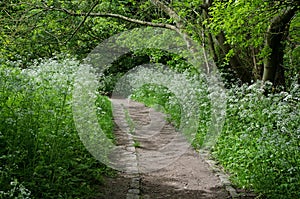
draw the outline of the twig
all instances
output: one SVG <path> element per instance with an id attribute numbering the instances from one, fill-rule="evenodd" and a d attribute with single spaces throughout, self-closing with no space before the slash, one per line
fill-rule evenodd
<path id="1" fill-rule="evenodd" d="M 140 20 L 124 16 L 124 15 L 117 14 L 111 13 L 94 13 L 90 12 L 88 16 L 91 17 L 110 17 L 119 19 L 130 22 L 146 26 L 157 27 L 165 28 L 169 29 L 174 30 L 177 32 L 179 32 L 179 30 L 176 26 L 169 24 L 160 23 L 156 23 L 145 21 Z M 76 13 L 66 9 L 62 8 L 46 7 L 42 7 L 45 11 L 50 10 L 64 12 L 69 15 L 74 16 L 87 16 L 87 15 L 87 13 Z"/>
<path id="2" fill-rule="evenodd" d="M 98 5 L 99 1 L 95 1 L 97 2 L 95 3 L 84 17 L 83 19 L 71 35 L 64 43 L 65 44 L 71 40 L 78 31 L 82 25 L 83 25 L 87 18 L 95 7 Z"/>

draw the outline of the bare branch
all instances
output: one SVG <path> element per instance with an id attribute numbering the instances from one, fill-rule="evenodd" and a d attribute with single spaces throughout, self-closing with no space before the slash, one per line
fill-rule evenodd
<path id="1" fill-rule="evenodd" d="M 72 39 L 77 32 L 78 32 L 79 28 L 83 25 L 87 18 L 95 7 L 97 6 L 99 2 L 97 1 L 91 8 L 88 12 L 84 17 L 84 18 L 77 27 L 70 37 L 71 38 L 69 38 L 64 42 L 65 44 Z"/>
<path id="2" fill-rule="evenodd" d="M 174 10 L 164 3 L 158 0 L 151 0 L 152 3 L 160 8 L 167 14 L 176 21 L 176 26 L 177 26 L 179 31 L 178 32 L 183 38 L 185 41 L 188 49 L 195 55 L 196 55 L 199 53 L 199 49 L 195 49 L 194 43 L 193 41 L 184 30 L 184 22 L 188 20 L 184 19 L 182 19 Z M 206 52 L 204 48 L 203 46 L 203 48 L 203 52 L 202 52 L 205 59 L 206 67 L 206 72 L 209 73 L 209 65 Z M 203 40 L 203 45 L 204 47 L 204 42 Z"/>
<path id="3" fill-rule="evenodd" d="M 183 28 L 183 20 L 181 18 L 175 11 L 165 4 L 158 0 L 150 0 L 153 4 L 157 6 L 161 9 L 172 18 L 176 21 L 176 25 L 179 29 Z"/>
<path id="4" fill-rule="evenodd" d="M 145 21 L 140 20 L 124 16 L 124 15 L 117 14 L 111 13 L 94 13 L 90 12 L 88 16 L 91 17 L 108 17 L 120 19 L 126 21 L 133 23 L 139 24 L 141 25 L 155 27 L 159 27 L 174 30 L 177 32 L 179 32 L 179 30 L 176 26 L 169 24 L 160 23 L 156 23 Z M 87 16 L 87 15 L 87 13 L 76 13 L 72 11 L 63 8 L 47 7 L 42 7 L 43 10 L 48 11 L 58 11 L 63 12 L 69 15 L 74 16 Z"/>

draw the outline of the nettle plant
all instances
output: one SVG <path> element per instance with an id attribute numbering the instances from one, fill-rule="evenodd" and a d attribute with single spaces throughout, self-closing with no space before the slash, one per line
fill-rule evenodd
<path id="1" fill-rule="evenodd" d="M 49 60 L 40 60 L 27 69 L 21 69 L 3 65 L 0 68 L 0 147 L 1 154 L 0 175 L 0 198 L 6 198 L 13 193 L 12 199 L 23 193 L 17 191 L 23 191 L 26 196 L 30 194 L 32 198 L 69 198 L 80 197 L 89 198 L 95 195 L 93 184 L 97 182 L 101 183 L 103 174 L 107 168 L 96 161 L 84 147 L 79 138 L 74 124 L 72 110 L 72 92 L 75 73 L 81 65 L 77 60 L 65 58 L 54 58 Z M 110 102 L 105 98 L 98 96 L 95 103 L 99 106 L 97 114 L 99 118 L 99 123 L 105 123 L 106 130 L 111 133 L 112 126 L 111 117 L 105 113 L 111 113 Z M 18 182 L 18 186 L 15 186 L 16 182 Z"/>

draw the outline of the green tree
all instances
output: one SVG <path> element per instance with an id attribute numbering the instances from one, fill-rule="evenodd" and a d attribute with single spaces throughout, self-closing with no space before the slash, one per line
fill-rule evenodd
<path id="1" fill-rule="evenodd" d="M 2 20 L 1 33 L 2 48 L 0 52 L 2 56 L 14 60 L 22 59 L 29 60 L 39 57 L 51 56 L 58 52 L 64 52 L 83 57 L 101 41 L 110 36 L 124 30 L 140 26 L 151 26 L 172 29 L 186 36 L 190 36 L 205 47 L 220 69 L 228 73 L 232 73 L 243 82 L 250 82 L 254 80 L 270 81 L 276 84 L 285 85 L 285 75 L 284 57 L 289 57 L 299 50 L 299 36 L 292 33 L 298 30 L 296 22 L 290 29 L 290 24 L 299 19 L 299 1 L 295 0 L 240 0 L 236 1 L 212 0 L 187 0 L 183 1 L 175 0 L 168 1 L 152 0 L 135 1 L 131 0 L 121 1 L 63 1 L 59 0 L 43 1 L 28 0 L 21 3 L 14 1 L 7 1 L 1 5 L 2 10 L 1 15 Z M 294 35 L 292 41 L 289 35 Z M 186 40 L 188 46 L 190 41 Z"/>
<path id="2" fill-rule="evenodd" d="M 210 26 L 217 37 L 221 34 L 227 44 L 231 46 L 233 51 L 247 70 L 252 71 L 252 74 L 255 79 L 261 79 L 264 81 L 270 81 L 276 84 L 285 85 L 284 67 L 283 63 L 284 53 L 284 49 L 286 48 L 287 40 L 290 34 L 290 25 L 293 19 L 299 18 L 300 2 L 292 0 L 286 1 L 274 1 L 252 0 L 226 1 L 215 0 L 210 9 L 211 20 L 210 21 Z"/>
<path id="3" fill-rule="evenodd" d="M 14 61 L 18 60 L 22 60 L 22 65 L 34 59 L 45 57 L 52 57 L 58 53 L 69 53 L 80 58 L 84 57 L 91 49 L 104 39 L 125 29 L 126 24 L 106 18 L 92 18 L 82 15 L 75 17 L 71 14 L 65 12 L 62 10 L 71 9 L 78 14 L 85 12 L 87 13 L 97 6 L 97 11 L 106 10 L 110 10 L 110 7 L 120 10 L 122 9 L 117 6 L 110 5 L 108 2 L 96 3 L 92 3 L 92 1 L 41 1 L 29 0 L 21 2 L 15 1 L 8 1 L 2 2 L 0 6 L 1 10 L 0 16 L 1 20 L 0 29 L 2 33 L 0 43 L 1 47 L 0 52 L 1 57 Z M 54 11 L 52 8 L 56 8 Z"/>

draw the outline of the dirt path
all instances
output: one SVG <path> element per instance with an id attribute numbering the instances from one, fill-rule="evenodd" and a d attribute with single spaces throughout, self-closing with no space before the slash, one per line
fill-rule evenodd
<path id="1" fill-rule="evenodd" d="M 125 163 L 135 167 L 130 174 L 122 172 L 115 178 L 109 178 L 105 179 L 106 183 L 101 189 L 104 198 L 128 199 L 141 198 L 146 199 L 150 198 L 158 199 L 162 198 L 179 199 L 225 199 L 231 197 L 220 180 L 211 169 L 202 156 L 195 152 L 171 124 L 166 123 L 164 119 L 164 115 L 139 103 L 127 100 L 113 99 L 112 101 L 114 108 L 114 118 L 116 125 L 115 134 L 117 138 L 117 145 L 126 146 L 131 153 L 135 155 L 136 159 L 136 163 Z"/>

